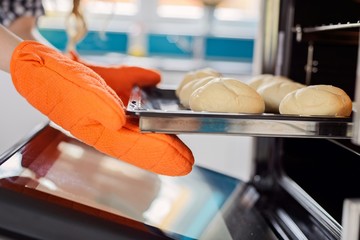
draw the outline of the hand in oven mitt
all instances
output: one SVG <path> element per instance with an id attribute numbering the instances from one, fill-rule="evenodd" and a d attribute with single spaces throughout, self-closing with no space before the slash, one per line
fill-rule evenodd
<path id="1" fill-rule="evenodd" d="M 44 114 L 48 116 L 50 120 L 62 127 L 80 140 L 104 153 L 144 169 L 160 174 L 174 176 L 185 175 L 191 171 L 194 160 L 190 150 L 176 135 L 156 134 L 144 134 L 139 132 L 137 123 L 126 117 L 122 101 L 97 73 L 84 65 L 70 59 L 54 49 L 33 41 L 23 41 L 15 49 L 12 56 L 10 70 L 14 85 L 17 90 L 27 101 Z"/>
<path id="2" fill-rule="evenodd" d="M 90 68 L 101 76 L 105 81 L 117 94 L 121 99 L 124 104 L 127 105 L 132 90 L 135 85 L 142 87 L 147 87 L 154 86 L 161 81 L 161 76 L 159 72 L 155 70 L 134 66 L 119 65 L 111 66 L 103 66 L 94 64 L 87 62 L 80 58 L 78 54 L 74 51 L 70 51 L 69 54 L 71 59 L 75 61 L 79 62 Z"/>

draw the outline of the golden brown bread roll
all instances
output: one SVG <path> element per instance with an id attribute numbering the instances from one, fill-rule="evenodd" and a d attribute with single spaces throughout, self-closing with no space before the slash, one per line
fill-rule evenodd
<path id="1" fill-rule="evenodd" d="M 196 80 L 201 79 L 208 76 L 216 76 L 218 77 L 222 75 L 217 71 L 211 68 L 202 68 L 204 69 L 200 69 L 186 73 L 184 77 L 177 88 L 175 92 L 176 96 L 179 97 L 180 92 L 184 85 L 185 85 L 189 82 Z"/>
<path id="2" fill-rule="evenodd" d="M 262 98 L 255 90 L 245 83 L 241 82 L 240 80 L 229 78 L 218 78 L 211 81 L 194 91 L 189 100 L 191 110 L 196 111 L 218 112 L 239 113 L 263 113 L 265 108 L 264 102 Z"/>
<path id="3" fill-rule="evenodd" d="M 285 96 L 285 98 L 281 101 L 279 109 L 281 114 L 309 115 L 328 116 L 338 116 L 347 117 L 351 115 L 352 109 L 352 102 L 350 98 L 346 93 L 346 92 L 339 88 L 331 85 L 312 85 L 294 91 Z"/>
<path id="4" fill-rule="evenodd" d="M 212 76 L 208 76 L 201 79 L 199 79 L 195 81 L 191 81 L 184 85 L 181 90 L 179 94 L 179 99 L 181 104 L 186 108 L 190 108 L 189 101 L 190 97 L 195 90 L 196 90 L 210 81 L 217 78 L 217 77 Z"/>

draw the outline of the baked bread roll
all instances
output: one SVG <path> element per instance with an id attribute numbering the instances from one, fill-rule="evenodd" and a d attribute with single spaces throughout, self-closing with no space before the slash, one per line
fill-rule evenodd
<path id="1" fill-rule="evenodd" d="M 249 80 L 248 85 L 252 87 L 252 88 L 256 90 L 262 85 L 270 81 L 274 76 L 275 75 L 270 74 L 261 74 L 253 77 Z"/>
<path id="2" fill-rule="evenodd" d="M 229 78 L 218 78 L 209 82 L 203 86 L 194 91 L 189 100 L 191 110 L 196 111 L 218 112 L 237 113 L 263 113 L 265 108 L 264 102 L 262 98 L 255 90 L 245 83 L 241 82 L 240 80 Z"/>
<path id="3" fill-rule="evenodd" d="M 214 79 L 218 78 L 213 76 L 209 76 L 195 81 L 191 81 L 184 85 L 181 90 L 179 94 L 179 99 L 181 104 L 186 108 L 190 108 L 189 101 L 190 97 L 194 91 L 206 84 Z"/>
<path id="4" fill-rule="evenodd" d="M 274 77 L 272 81 L 270 81 L 257 89 L 257 92 L 261 95 L 265 102 L 265 112 L 274 113 L 279 113 L 279 107 L 280 103 L 285 96 L 289 93 L 295 90 L 306 87 L 307 86 L 290 80 L 285 78 L 276 78 Z"/>
<path id="5" fill-rule="evenodd" d="M 331 85 L 312 85 L 294 91 L 288 94 L 280 103 L 279 110 L 281 114 L 309 115 L 328 116 L 336 116 L 347 117 L 351 115 L 352 109 L 352 102 L 350 98 L 346 93 L 346 92 L 339 88 Z"/>
<path id="6" fill-rule="evenodd" d="M 185 85 L 189 82 L 196 80 L 201 79 L 208 76 L 216 76 L 218 77 L 222 75 L 217 71 L 211 68 L 204 68 L 202 69 L 201 69 L 193 71 L 186 73 L 184 77 L 177 88 L 175 92 L 176 96 L 179 97 L 180 92 L 184 85 Z"/>
<path id="7" fill-rule="evenodd" d="M 279 81 L 281 82 L 286 81 L 292 81 L 292 80 L 286 77 L 282 76 L 277 76 L 270 74 L 261 74 L 257 76 L 254 76 L 248 83 L 248 85 L 252 87 L 253 89 L 257 90 L 262 87 L 270 83 L 276 82 Z"/>

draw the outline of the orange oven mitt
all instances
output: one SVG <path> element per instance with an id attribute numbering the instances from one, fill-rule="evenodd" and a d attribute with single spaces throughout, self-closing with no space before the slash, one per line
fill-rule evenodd
<path id="1" fill-rule="evenodd" d="M 70 58 L 81 63 L 90 68 L 101 76 L 105 81 L 118 95 L 126 106 L 130 96 L 131 91 L 135 85 L 141 87 L 145 87 L 154 86 L 160 82 L 161 76 L 159 72 L 155 70 L 134 66 L 119 65 L 113 66 L 103 66 L 90 63 L 85 61 L 81 59 L 76 52 L 70 50 Z"/>
<path id="2" fill-rule="evenodd" d="M 56 50 L 34 41 L 22 41 L 13 52 L 10 69 L 14 85 L 19 93 L 31 104 L 44 114 L 48 116 L 50 120 L 62 127 L 80 140 L 104 153 L 144 169 L 160 174 L 175 176 L 185 175 L 191 171 L 194 160 L 190 149 L 175 135 L 139 133 L 138 124 L 125 116 L 124 107 L 121 100 L 99 75 L 89 68 L 68 58 Z"/>

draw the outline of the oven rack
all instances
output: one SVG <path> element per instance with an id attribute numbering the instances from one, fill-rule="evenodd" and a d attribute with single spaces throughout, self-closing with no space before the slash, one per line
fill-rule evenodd
<path id="1" fill-rule="evenodd" d="M 305 33 L 318 32 L 323 31 L 340 30 L 344 29 L 355 28 L 360 27 L 360 19 L 358 22 L 354 23 L 349 22 L 345 23 L 332 24 L 319 26 L 311 27 L 307 27 L 303 28 L 303 32 Z"/>
<path id="2" fill-rule="evenodd" d="M 146 89 L 134 88 L 127 109 L 127 114 L 139 119 L 139 127 L 142 132 L 153 132 L 174 134 L 189 133 L 214 134 L 230 134 L 248 136 L 275 137 L 285 137 L 345 139 L 350 139 L 352 135 L 352 117 L 331 117 L 286 115 L 266 113 L 260 114 L 242 114 L 220 113 L 196 112 L 183 108 L 179 102 L 174 90 L 156 88 Z"/>
<path id="3" fill-rule="evenodd" d="M 298 42 L 305 41 L 317 41 L 337 43 L 342 44 L 346 44 L 357 45 L 358 43 L 359 32 L 360 24 L 360 20 L 356 22 L 351 22 L 334 24 L 330 24 L 318 26 L 310 27 L 303 27 L 300 25 L 296 25 L 292 30 L 296 35 L 296 39 Z"/>

